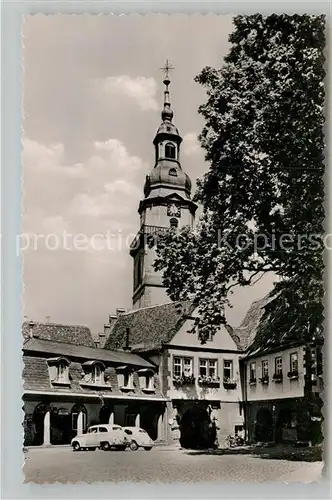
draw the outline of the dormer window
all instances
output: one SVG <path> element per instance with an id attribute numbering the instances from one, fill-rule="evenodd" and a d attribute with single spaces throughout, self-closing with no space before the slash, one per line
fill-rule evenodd
<path id="1" fill-rule="evenodd" d="M 139 377 L 140 387 L 142 391 L 149 392 L 153 392 L 155 391 L 154 382 L 154 371 L 150 369 L 142 369 L 137 372 Z"/>
<path id="2" fill-rule="evenodd" d="M 101 367 L 99 364 L 95 364 L 92 368 L 92 382 L 95 383 L 101 383 L 102 381 L 102 372 Z"/>
<path id="3" fill-rule="evenodd" d="M 172 176 L 177 177 L 178 173 L 177 175 L 177 170 L 175 168 L 171 168 L 169 171 L 169 176 Z"/>
<path id="4" fill-rule="evenodd" d="M 118 385 L 120 390 L 127 391 L 134 390 L 133 377 L 133 373 L 130 367 L 129 367 L 125 365 L 124 366 L 120 366 L 116 367 L 117 376 L 118 380 Z"/>
<path id="5" fill-rule="evenodd" d="M 165 146 L 165 156 L 166 158 L 175 159 L 176 157 L 176 149 L 174 145 L 175 144 L 169 143 L 168 142 Z"/>
<path id="6" fill-rule="evenodd" d="M 51 383 L 53 384 L 66 385 L 70 385 L 69 374 L 69 361 L 65 358 L 60 357 L 56 358 L 49 358 L 47 361 L 49 369 L 49 374 Z"/>
<path id="7" fill-rule="evenodd" d="M 85 385 L 104 386 L 105 384 L 105 368 L 104 364 L 98 361 L 88 361 L 82 364 L 83 371 L 82 374 L 83 380 L 81 381 L 81 385 Z"/>

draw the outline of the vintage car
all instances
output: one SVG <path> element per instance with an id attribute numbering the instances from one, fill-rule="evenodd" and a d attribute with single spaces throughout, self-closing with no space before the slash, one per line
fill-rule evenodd
<path id="1" fill-rule="evenodd" d="M 140 428 L 136 427 L 124 427 L 123 429 L 125 433 L 130 440 L 130 444 L 129 445 L 131 450 L 134 451 L 141 447 L 147 451 L 151 450 L 154 445 L 154 442 L 146 431 Z"/>
<path id="2" fill-rule="evenodd" d="M 105 451 L 112 449 L 125 450 L 130 444 L 131 440 L 130 440 L 122 427 L 118 425 L 113 425 L 101 424 L 89 427 L 87 433 L 78 435 L 72 439 L 71 444 L 74 451 L 85 450 L 95 450 L 96 448 L 100 448 Z"/>

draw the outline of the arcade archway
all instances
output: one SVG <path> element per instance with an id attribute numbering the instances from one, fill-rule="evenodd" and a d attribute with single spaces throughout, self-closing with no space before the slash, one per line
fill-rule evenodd
<path id="1" fill-rule="evenodd" d="M 206 409 L 201 407 L 194 407 L 189 409 L 185 412 L 180 420 L 180 443 L 183 448 L 200 449 L 209 448 L 214 446 L 216 437 L 210 417 L 210 416 Z"/>
<path id="2" fill-rule="evenodd" d="M 266 408 L 260 408 L 257 413 L 256 419 L 255 432 L 255 442 L 268 442 L 273 440 L 273 421 L 272 414 L 270 410 Z"/>

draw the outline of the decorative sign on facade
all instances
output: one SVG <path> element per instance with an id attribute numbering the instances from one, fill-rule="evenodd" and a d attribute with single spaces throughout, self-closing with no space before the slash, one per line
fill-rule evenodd
<path id="1" fill-rule="evenodd" d="M 167 215 L 171 217 L 180 217 L 181 215 L 181 208 L 174 203 L 169 205 L 168 206 L 167 211 Z"/>

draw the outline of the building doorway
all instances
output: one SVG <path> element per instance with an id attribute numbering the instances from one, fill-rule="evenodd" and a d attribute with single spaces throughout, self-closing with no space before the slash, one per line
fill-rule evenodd
<path id="1" fill-rule="evenodd" d="M 273 421 L 272 414 L 270 410 L 266 408 L 260 408 L 257 413 L 255 427 L 254 431 L 255 441 L 258 442 L 268 442 L 273 441 Z"/>
<path id="2" fill-rule="evenodd" d="M 214 446 L 215 438 L 212 431 L 213 423 L 211 422 L 209 414 L 205 408 L 197 406 L 187 410 L 185 412 L 180 420 L 180 443 L 183 448 L 196 449 L 200 449 L 209 448 Z"/>

